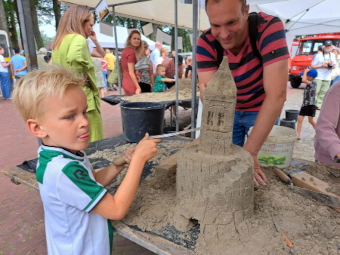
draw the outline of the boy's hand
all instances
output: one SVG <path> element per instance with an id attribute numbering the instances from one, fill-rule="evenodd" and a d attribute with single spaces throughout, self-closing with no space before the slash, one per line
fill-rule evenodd
<path id="1" fill-rule="evenodd" d="M 158 150 L 156 146 L 158 142 L 161 142 L 161 139 L 148 139 L 150 134 L 146 133 L 145 137 L 140 141 L 135 149 L 135 151 L 133 155 L 133 157 L 139 157 L 144 161 L 146 162 L 155 156 Z"/>
<path id="2" fill-rule="evenodd" d="M 132 148 L 128 149 L 124 152 L 122 156 L 123 156 L 124 161 L 128 164 L 130 164 L 132 157 L 133 153 L 135 152 L 135 148 Z"/>
<path id="3" fill-rule="evenodd" d="M 311 69 L 307 67 L 304 71 L 304 73 L 308 73 Z"/>

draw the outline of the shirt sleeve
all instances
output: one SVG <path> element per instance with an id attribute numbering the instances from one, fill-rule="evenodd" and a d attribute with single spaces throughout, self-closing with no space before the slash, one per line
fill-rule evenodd
<path id="1" fill-rule="evenodd" d="M 258 42 L 258 49 L 262 57 L 263 65 L 264 67 L 275 62 L 285 59 L 289 58 L 289 53 L 285 33 L 285 29 L 283 24 L 281 20 L 277 17 L 273 17 L 272 19 L 268 19 L 268 22 L 260 25 L 258 28 L 258 32 L 262 34 Z M 265 16 L 259 15 L 259 20 L 266 18 Z"/>
<path id="2" fill-rule="evenodd" d="M 134 65 L 137 61 L 137 60 L 134 50 L 130 49 L 128 49 L 127 54 L 127 63 L 134 63 Z"/>
<path id="3" fill-rule="evenodd" d="M 1 54 L 0 57 L 0 62 L 6 62 L 3 56 Z"/>
<path id="4" fill-rule="evenodd" d="M 217 53 L 215 49 L 214 44 L 215 39 L 213 38 L 212 34 L 208 32 L 204 32 L 200 37 L 197 42 L 196 53 L 197 68 L 198 72 L 202 72 L 213 71 L 218 69 L 217 57 Z"/>
<path id="5" fill-rule="evenodd" d="M 316 54 L 313 59 L 312 61 L 312 65 L 319 65 L 320 54 Z"/>
<path id="6" fill-rule="evenodd" d="M 107 191 L 103 186 L 90 177 L 88 170 L 82 165 L 78 162 L 72 161 L 66 165 L 61 172 L 58 177 L 57 184 L 57 194 L 60 201 L 75 208 L 89 212 L 94 208 L 106 193 Z"/>
<path id="7" fill-rule="evenodd" d="M 69 46 L 69 48 L 67 52 L 66 59 L 67 64 L 73 69 L 77 71 L 78 74 L 88 73 L 90 69 L 94 68 L 93 62 L 88 60 L 89 51 L 88 48 L 85 38 L 81 36 L 76 35 L 73 39 Z"/>
<path id="8" fill-rule="evenodd" d="M 328 152 L 331 159 L 335 157 L 340 151 L 340 143 L 339 134 L 336 133 L 336 129 L 339 125 L 340 107 L 340 97 L 334 90 L 338 89 L 339 91 L 340 86 L 334 86 L 326 95 L 324 99 L 324 103 L 323 103 L 321 112 L 316 125 L 316 136 L 318 141 L 320 145 L 324 150 Z"/>

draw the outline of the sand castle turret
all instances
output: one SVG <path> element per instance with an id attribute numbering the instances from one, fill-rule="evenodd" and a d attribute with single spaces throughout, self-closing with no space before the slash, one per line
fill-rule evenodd
<path id="1" fill-rule="evenodd" d="M 177 166 L 176 189 L 177 206 L 175 211 L 174 226 L 181 231 L 187 231 L 197 220 L 200 225 L 201 237 L 205 241 L 218 240 L 222 241 L 229 240 L 235 236 L 236 226 L 244 220 L 252 216 L 254 204 L 253 160 L 250 154 L 242 148 L 232 144 L 232 135 L 236 97 L 236 87 L 229 69 L 227 58 L 225 57 L 220 67 L 206 89 L 205 94 L 200 141 L 199 145 L 186 149 L 179 157 Z"/>

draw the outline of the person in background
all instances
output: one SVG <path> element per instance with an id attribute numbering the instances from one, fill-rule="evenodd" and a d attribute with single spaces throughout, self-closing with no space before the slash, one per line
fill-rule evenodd
<path id="1" fill-rule="evenodd" d="M 168 54 L 169 53 L 167 48 L 162 48 L 161 51 L 160 56 L 157 60 L 156 63 L 157 67 L 160 63 L 161 65 L 163 61 L 167 58 Z"/>
<path id="2" fill-rule="evenodd" d="M 86 39 L 89 38 L 96 44 L 96 52 L 101 51 L 102 47 L 98 43 L 96 35 L 92 28 L 94 21 L 94 17 L 87 7 L 76 5 L 68 8 L 60 21 L 55 39 L 52 48 L 53 49 L 52 58 L 53 64 L 57 64 L 73 70 L 79 75 L 83 76 L 86 81 L 85 86 L 82 87 L 86 95 L 88 107 L 86 111 L 90 124 L 90 142 L 104 139 L 104 133 L 100 105 L 100 100 L 95 73 L 94 64 L 93 64 Z"/>
<path id="3" fill-rule="evenodd" d="M 322 53 L 323 51 L 324 46 L 323 45 L 319 45 L 318 47 L 317 54 L 316 52 L 313 56 L 313 61 L 315 57 L 318 53 Z"/>
<path id="4" fill-rule="evenodd" d="M 156 62 L 160 56 L 160 49 L 162 48 L 162 44 L 160 42 L 156 41 L 155 45 L 155 49 L 152 52 L 150 56 L 150 58 L 153 64 L 153 72 L 156 73 L 157 62 L 156 64 Z"/>
<path id="5" fill-rule="evenodd" d="M 187 59 L 187 66 L 185 72 L 185 78 L 190 78 L 191 80 L 192 76 L 192 58 L 190 55 Z"/>
<path id="6" fill-rule="evenodd" d="M 165 82 L 175 82 L 175 79 L 168 78 L 165 76 L 166 72 L 166 68 L 163 65 L 159 64 L 156 69 L 156 74 L 157 74 L 155 78 L 155 83 L 152 92 L 162 92 L 165 84 Z"/>
<path id="7" fill-rule="evenodd" d="M 331 82 L 330 86 L 331 86 L 340 79 L 340 48 L 336 47 L 335 46 L 332 50 L 332 53 L 334 53 L 336 60 L 336 67 L 332 70 L 331 77 Z"/>
<path id="8" fill-rule="evenodd" d="M 7 63 L 4 58 L 5 49 L 0 46 L 0 84 L 3 98 L 5 99 L 3 100 L 11 99 L 11 86 L 10 77 L 8 71 L 8 67 L 11 66 L 11 63 Z"/>
<path id="9" fill-rule="evenodd" d="M 171 78 L 171 79 L 175 79 L 175 58 L 171 57 L 166 59 L 162 62 L 162 65 L 166 68 L 166 72 L 165 76 Z M 177 55 L 178 65 L 178 78 L 181 79 L 183 75 L 183 58 L 181 55 Z M 169 89 L 176 84 L 174 83 L 176 82 L 165 82 L 165 84 L 167 87 Z"/>
<path id="10" fill-rule="evenodd" d="M 336 60 L 335 56 L 331 51 L 333 47 L 332 42 L 331 40 L 326 40 L 324 43 L 323 52 L 316 55 L 312 61 L 311 68 L 316 69 L 317 69 L 318 73 L 318 75 L 315 80 L 317 85 L 316 94 L 316 105 L 318 110 L 320 110 L 326 93 L 330 87 L 332 68 L 333 70 L 336 66 Z"/>
<path id="11" fill-rule="evenodd" d="M 139 77 L 136 73 L 135 68 L 137 61 L 136 55 L 139 55 L 143 50 L 143 46 L 141 42 L 141 38 L 139 30 L 132 30 L 129 35 L 124 49 L 121 56 L 121 65 L 123 73 L 122 86 L 124 90 L 126 95 L 139 94 L 141 93 L 141 88 L 139 85 Z"/>
<path id="12" fill-rule="evenodd" d="M 104 88 L 103 90 L 105 95 L 107 92 L 108 87 L 107 78 L 107 67 L 108 63 L 103 56 L 101 59 L 101 69 L 104 81 Z"/>
<path id="13" fill-rule="evenodd" d="M 105 82 L 102 71 L 102 65 L 107 63 L 105 59 L 97 58 L 92 57 L 92 59 L 94 66 L 95 70 L 96 84 L 100 94 L 101 99 L 103 96 L 104 98 L 104 92 Z"/>
<path id="14" fill-rule="evenodd" d="M 340 167 L 340 101 L 340 81 L 336 81 L 333 85 L 328 91 L 324 99 L 321 111 L 316 124 L 316 137 L 314 145 L 315 151 L 315 159 L 320 162 L 326 164 L 335 166 Z"/>
<path id="15" fill-rule="evenodd" d="M 115 68 L 116 58 L 110 51 L 111 50 L 107 49 L 105 51 L 106 53 L 104 59 L 108 62 L 107 67 L 107 77 L 109 77 L 111 73 Z M 115 86 L 115 84 L 108 83 L 108 89 L 111 90 L 117 90 Z"/>
<path id="16" fill-rule="evenodd" d="M 39 52 L 37 56 L 38 68 L 40 70 L 46 70 L 47 66 L 50 61 L 50 57 L 48 56 L 47 55 L 47 49 L 45 48 L 41 48 L 40 47 Z"/>
<path id="17" fill-rule="evenodd" d="M 11 57 L 11 62 L 13 66 L 14 74 L 15 78 L 18 79 L 19 79 L 24 76 L 27 75 L 27 65 L 26 58 L 20 54 L 20 48 L 18 47 L 14 47 L 16 48 L 13 48 L 15 55 Z"/>
<path id="18" fill-rule="evenodd" d="M 313 127 L 315 130 L 315 123 L 313 118 L 315 117 L 316 107 L 315 105 L 316 83 L 314 80 L 317 76 L 317 71 L 314 69 L 312 69 L 306 68 L 302 74 L 301 72 L 302 78 L 302 82 L 306 84 L 306 86 L 304 90 L 304 94 L 302 106 L 299 113 L 297 127 L 297 139 L 300 140 L 300 136 L 302 125 L 303 120 L 305 116 L 308 116 L 308 120 L 309 122 Z"/>
<path id="19" fill-rule="evenodd" d="M 139 72 L 141 76 L 140 75 L 140 80 L 139 84 L 143 93 L 147 92 L 151 92 L 153 85 L 154 82 L 153 67 L 151 60 L 147 56 L 146 52 L 150 52 L 148 43 L 146 41 L 142 41 L 144 52 L 142 50 L 137 56 L 137 62 L 135 66 L 136 72 Z"/>
<path id="20" fill-rule="evenodd" d="M 172 57 L 175 57 L 176 55 L 176 51 L 172 51 L 171 53 Z"/>

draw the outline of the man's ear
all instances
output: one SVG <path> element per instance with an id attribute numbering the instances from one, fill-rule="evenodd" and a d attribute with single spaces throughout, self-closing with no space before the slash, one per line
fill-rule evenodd
<path id="1" fill-rule="evenodd" d="M 27 127 L 30 133 L 39 138 L 43 138 L 47 137 L 47 133 L 42 129 L 40 124 L 39 124 L 38 120 L 32 119 L 28 119 L 26 122 Z"/>
<path id="2" fill-rule="evenodd" d="M 245 11 L 246 20 L 248 20 L 249 13 L 250 7 L 251 6 L 247 5 L 246 4 Z"/>

